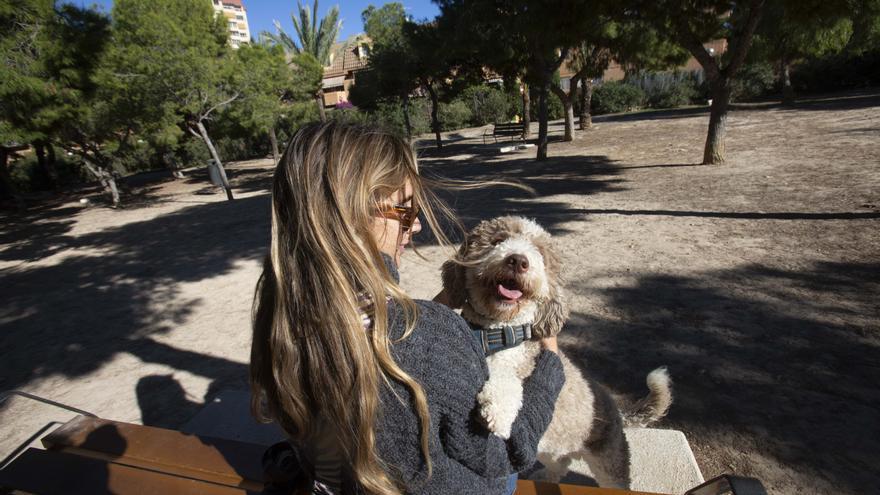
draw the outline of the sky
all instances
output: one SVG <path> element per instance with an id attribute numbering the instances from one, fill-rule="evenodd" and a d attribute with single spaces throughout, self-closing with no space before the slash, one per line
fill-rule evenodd
<path id="1" fill-rule="evenodd" d="M 275 0 L 242 0 L 246 9 L 252 37 L 256 38 L 261 31 L 275 32 L 273 20 L 280 21 L 283 29 L 289 34 L 294 35 L 295 31 L 290 19 L 291 13 L 297 10 L 296 0 L 279 1 Z M 363 32 L 363 25 L 361 19 L 361 14 L 368 5 L 372 4 L 378 7 L 388 2 L 384 0 L 336 0 L 319 1 L 318 13 L 322 19 L 333 5 L 339 5 L 341 18 L 343 26 L 339 36 L 340 41 L 345 39 L 352 35 Z M 415 20 L 432 19 L 439 14 L 439 9 L 429 0 L 397 0 L 404 5 L 406 13 Z M 109 13 L 112 8 L 113 0 L 75 0 L 74 3 L 84 6 L 96 4 Z M 303 4 L 312 8 L 314 0 L 303 0 Z"/>

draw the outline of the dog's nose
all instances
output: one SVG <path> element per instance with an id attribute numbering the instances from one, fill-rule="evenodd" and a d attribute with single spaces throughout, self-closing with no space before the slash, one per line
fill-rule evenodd
<path id="1" fill-rule="evenodd" d="M 514 254 L 507 257 L 506 262 L 509 267 L 518 272 L 523 273 L 527 271 L 529 267 L 529 263 L 528 259 L 524 256 L 519 254 Z"/>

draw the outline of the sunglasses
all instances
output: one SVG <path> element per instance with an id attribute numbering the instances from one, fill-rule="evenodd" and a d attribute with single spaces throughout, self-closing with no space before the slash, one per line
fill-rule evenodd
<path id="1" fill-rule="evenodd" d="M 410 206 L 395 204 L 379 210 L 379 213 L 382 217 L 399 221 L 403 230 L 410 230 L 418 217 L 419 209 L 417 206 Z"/>

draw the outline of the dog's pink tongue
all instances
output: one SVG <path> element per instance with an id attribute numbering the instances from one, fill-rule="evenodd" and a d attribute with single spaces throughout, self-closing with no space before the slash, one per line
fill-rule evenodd
<path id="1" fill-rule="evenodd" d="M 522 292 L 518 290 L 514 290 L 508 289 L 501 284 L 499 284 L 497 288 L 500 295 L 506 299 L 511 300 L 518 300 L 522 296 Z"/>

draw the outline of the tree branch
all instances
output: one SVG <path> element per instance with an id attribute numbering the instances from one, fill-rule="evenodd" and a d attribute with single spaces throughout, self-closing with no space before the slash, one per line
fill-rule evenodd
<path id="1" fill-rule="evenodd" d="M 749 11 L 747 20 L 743 30 L 734 40 L 730 48 L 732 54 L 729 62 L 722 72 L 722 75 L 726 78 L 734 74 L 744 62 L 753 36 L 761 17 L 765 0 L 753 0 L 749 2 Z"/>
<path id="2" fill-rule="evenodd" d="M 697 60 L 706 72 L 707 77 L 711 80 L 720 80 L 723 75 L 716 61 L 707 51 L 700 40 L 691 29 L 687 19 L 687 15 L 683 14 L 675 17 L 675 24 L 678 38 L 680 42 Z"/>
<path id="3" fill-rule="evenodd" d="M 232 97 L 228 99 L 213 106 L 207 110 L 199 120 L 203 120 L 207 119 L 212 112 L 217 109 L 230 103 L 235 100 L 240 96 L 240 92 L 236 92 Z"/>

